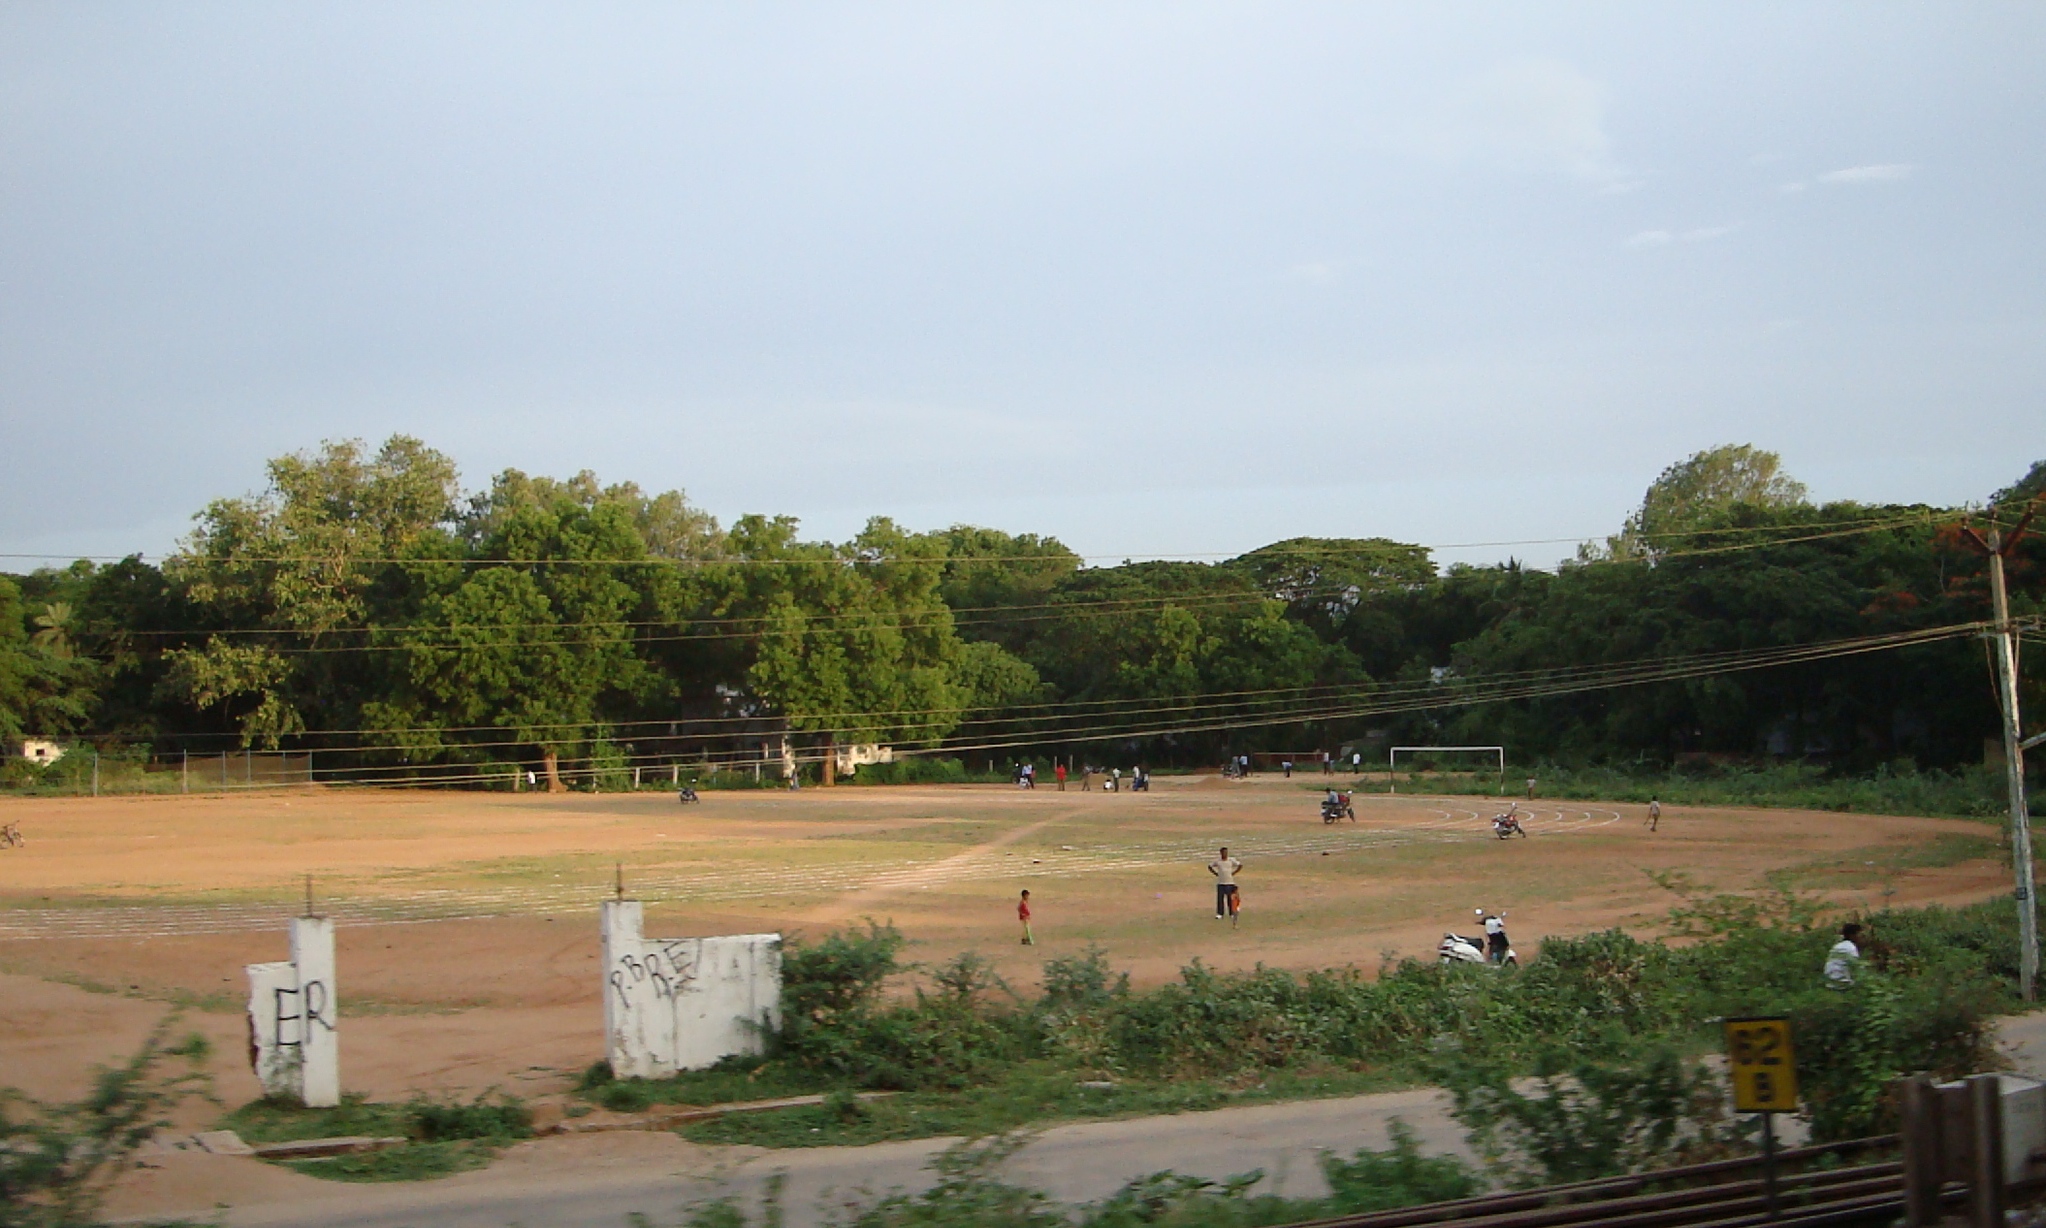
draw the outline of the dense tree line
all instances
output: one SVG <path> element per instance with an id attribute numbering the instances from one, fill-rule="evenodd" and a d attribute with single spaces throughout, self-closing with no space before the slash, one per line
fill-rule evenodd
<path id="1" fill-rule="evenodd" d="M 482 493 L 465 493 L 450 458 L 400 436 L 376 450 L 345 442 L 272 461 L 263 494 L 209 503 L 179 552 L 158 568 L 136 558 L 0 578 L 0 740 L 37 735 L 172 748 L 312 747 L 343 763 L 531 764 L 549 773 L 601 742 L 681 758 L 792 735 L 812 757 L 836 741 L 882 742 L 1006 758 L 1060 750 L 1085 756 L 1210 763 L 1226 751 L 1502 741 L 1522 758 L 1660 763 L 1696 754 L 1814 758 L 1846 768 L 1898 760 L 1945 767 L 1978 758 L 1997 718 L 1979 641 L 1960 638 L 1884 652 L 1627 686 L 1552 686 L 1616 669 L 1962 624 L 1987 616 L 1986 564 L 1955 532 L 1960 514 L 1935 508 L 1811 502 L 1770 453 L 1736 446 L 1699 454 L 1666 470 L 1619 532 L 1552 573 L 1507 564 L 1438 568 L 1425 547 L 1382 539 L 1288 539 L 1221 563 L 1149 562 L 1091 568 L 1056 539 L 964 526 L 920 534 L 878 517 L 850 542 L 804 541 L 794 519 L 748 515 L 726 527 L 676 493 L 503 472 Z M 2033 536 L 2009 564 L 2018 611 L 2035 615 L 2046 592 L 2046 545 Z M 2046 484 L 2045 462 L 1989 502 L 2005 523 Z M 1536 694 L 1496 699 L 1498 679 L 1534 679 Z"/>

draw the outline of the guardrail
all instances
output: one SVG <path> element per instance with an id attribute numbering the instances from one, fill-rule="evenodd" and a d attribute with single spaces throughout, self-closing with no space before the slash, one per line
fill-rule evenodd
<path id="1" fill-rule="evenodd" d="M 1760 1155 L 1648 1172 L 1315 1221 L 1291 1228 L 1415 1228 L 1422 1225 L 1454 1224 L 1459 1228 L 1742 1228 L 1765 1225 L 1801 1228 L 1892 1222 L 1904 1212 L 1904 1165 L 1894 1159 L 1776 1176 L 1773 1184 L 1758 1172 L 1766 1160 Z M 1899 1137 L 1890 1135 L 1783 1150 L 1775 1157 L 1779 1169 L 1826 1158 L 1896 1150 Z M 1943 1192 L 1943 1202 L 1959 1202 L 1964 1192 L 1958 1186 Z"/>

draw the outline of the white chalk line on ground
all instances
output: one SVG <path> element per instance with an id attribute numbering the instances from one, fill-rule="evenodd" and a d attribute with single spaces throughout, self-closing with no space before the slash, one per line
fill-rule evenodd
<path id="1" fill-rule="evenodd" d="M 1203 865 L 1214 853 L 1208 840 L 1175 839 L 1030 852 L 992 849 L 915 862 L 871 862 L 729 871 L 713 876 L 690 874 L 634 874 L 628 883 L 634 896 L 653 904 L 736 902 L 777 896 L 881 891 L 1025 876 L 1063 878 L 1176 864 Z M 236 904 L 126 904 L 48 909 L 0 909 L 0 941 L 60 938 L 131 938 L 214 934 L 277 929 L 301 911 L 295 901 Z M 607 886 L 579 883 L 572 885 L 528 885 L 320 899 L 319 912 L 351 925 L 473 920 L 590 908 L 611 893 Z M 1433 820 L 1390 828 L 1349 822 L 1280 835 L 1253 835 L 1231 839 L 1231 852 L 1245 861 L 1492 839 L 1488 818 L 1473 810 L 1435 807 Z M 1618 822 L 1619 812 L 1600 809 L 1537 811 L 1526 821 L 1533 836 L 1578 834 Z"/>

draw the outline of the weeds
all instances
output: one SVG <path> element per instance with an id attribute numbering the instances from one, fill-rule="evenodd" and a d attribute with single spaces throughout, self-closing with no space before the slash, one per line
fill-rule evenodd
<path id="1" fill-rule="evenodd" d="M 1519 972 L 1405 960 L 1368 976 L 1354 967 L 1301 974 L 1265 967 L 1226 973 L 1192 962 L 1173 983 L 1137 992 L 1099 950 L 1051 961 L 1034 1000 L 1010 991 L 973 955 L 925 972 L 914 995 L 883 997 L 890 979 L 918 973 L 897 961 L 902 937 L 887 925 L 832 935 L 814 945 L 790 944 L 785 966 L 785 1025 L 767 1054 L 667 1080 L 605 1081 L 603 1071 L 585 1077 L 586 1096 L 618 1110 L 872 1089 L 900 1092 L 888 1100 L 731 1116 L 686 1127 L 692 1140 L 790 1146 L 998 1132 L 1040 1121 L 1174 1111 L 1261 1099 L 1382 1089 L 1442 1078 L 1443 1054 L 1500 1077 L 1543 1071 L 1597 1101 L 1560 1100 L 1543 1112 L 1619 1112 L 1622 1083 L 1595 1081 L 1659 1055 L 1718 1049 L 1717 1016 L 1787 1013 L 1798 1031 L 1799 1073 L 1812 1132 L 1820 1139 L 1882 1132 L 1894 1119 L 1886 1088 L 1897 1075 L 1924 1070 L 1947 1076 L 1984 1068 L 1990 1017 L 2015 1004 L 2016 947 L 2005 901 L 1960 909 L 1882 910 L 1860 917 L 1867 928 L 1861 983 L 1842 993 L 1819 977 L 1830 938 L 1815 900 L 1783 889 L 1745 897 L 1710 893 L 1679 877 L 1658 880 L 1681 896 L 1670 923 L 1687 945 L 1642 940 L 1617 930 L 1547 941 Z M 1706 1123 L 1686 1109 L 1668 1135 L 1608 1137 L 1599 1146 L 1618 1164 L 1720 1144 Z M 1675 1113 L 1686 1068 L 1662 1066 L 1662 1099 L 1632 1103 L 1626 1114 Z M 1572 1162 L 1523 1150 L 1525 1162 L 1560 1169 Z M 1585 1070 L 1556 1064 L 1563 1051 Z"/>
<path id="2" fill-rule="evenodd" d="M 69 1105 L 40 1104 L 11 1090 L 0 1092 L 0 1224 L 10 1228 L 76 1228 L 98 1222 L 98 1211 L 114 1178 L 149 1136 L 168 1125 L 169 1111 L 190 1097 L 207 1095 L 207 1082 L 201 1068 L 208 1051 L 206 1040 L 195 1034 L 173 1044 L 168 1038 L 177 1019 L 173 1014 L 157 1024 L 138 1051 L 121 1066 L 100 1071 L 87 1098 Z"/>

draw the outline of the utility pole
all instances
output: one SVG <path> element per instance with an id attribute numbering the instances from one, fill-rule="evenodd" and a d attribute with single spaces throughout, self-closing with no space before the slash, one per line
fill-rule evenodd
<path id="1" fill-rule="evenodd" d="M 2025 743 L 2022 732 L 2018 684 L 2018 628 L 2010 616 L 2003 561 L 2017 546 L 2038 508 L 2036 499 L 2008 535 L 1992 526 L 1985 536 L 1964 525 L 1961 534 L 1988 557 L 1990 578 L 1997 693 L 2001 714 L 2021 948 L 2020 981 L 2021 997 L 2028 1002 L 2035 1001 L 2039 959 L 2039 945 L 2033 862 L 2023 759 Z"/>

